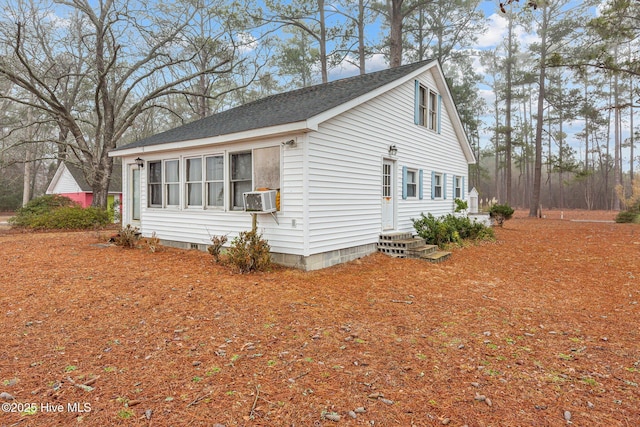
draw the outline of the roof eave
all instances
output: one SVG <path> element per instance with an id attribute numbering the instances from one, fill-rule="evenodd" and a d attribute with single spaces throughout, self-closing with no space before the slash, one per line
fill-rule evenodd
<path id="1" fill-rule="evenodd" d="M 151 153 L 178 150 L 186 147 L 191 148 L 255 140 L 267 137 L 274 137 L 293 133 L 317 130 L 317 124 L 306 121 L 295 122 L 263 128 L 254 129 L 240 132 L 198 139 L 156 144 L 125 149 L 118 149 L 112 150 L 109 154 L 110 157 L 124 157 L 144 153 Z"/>

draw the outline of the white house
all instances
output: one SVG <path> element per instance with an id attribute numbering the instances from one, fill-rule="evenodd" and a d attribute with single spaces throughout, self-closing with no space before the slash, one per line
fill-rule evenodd
<path id="1" fill-rule="evenodd" d="M 138 226 L 145 237 L 154 232 L 165 242 L 203 250 L 214 235 L 229 235 L 230 241 L 237 233 L 251 228 L 251 215 L 244 211 L 243 193 L 261 189 L 278 190 L 279 211 L 258 216 L 258 227 L 271 246 L 274 262 L 309 270 L 327 267 L 375 252 L 380 233 L 413 231 L 412 219 L 424 212 L 438 216 L 454 212 L 454 198 L 465 198 L 469 164 L 475 160 L 438 61 L 424 61 L 417 63 L 322 84 L 272 96 L 214 115 L 116 149 L 110 155 L 123 158 L 123 223 Z"/>

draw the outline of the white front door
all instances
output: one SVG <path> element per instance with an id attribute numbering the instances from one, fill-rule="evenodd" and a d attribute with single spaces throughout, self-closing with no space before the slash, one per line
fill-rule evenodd
<path id="1" fill-rule="evenodd" d="M 140 222 L 141 207 L 140 192 L 141 191 L 140 184 L 140 179 L 141 169 L 136 165 L 131 165 L 130 168 L 129 179 L 129 195 L 128 199 L 129 205 L 128 214 L 130 222 L 134 224 Z"/>
<path id="2" fill-rule="evenodd" d="M 394 172 L 394 162 L 390 160 L 384 159 L 383 161 L 382 176 L 382 230 L 391 230 L 395 228 L 395 204 L 394 189 L 395 185 Z"/>

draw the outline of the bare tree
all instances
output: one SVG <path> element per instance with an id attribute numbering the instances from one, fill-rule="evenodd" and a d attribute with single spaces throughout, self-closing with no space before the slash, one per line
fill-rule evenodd
<path id="1" fill-rule="evenodd" d="M 0 56 L 0 74 L 30 94 L 28 98 L 4 94 L 0 96 L 43 112 L 57 122 L 63 138 L 69 134 L 64 142 L 81 164 L 94 194 L 93 205 L 105 207 L 113 163 L 108 154 L 127 134 L 138 116 L 160 105 L 162 98 L 174 93 L 191 93 L 188 84 L 200 76 L 230 73 L 236 62 L 234 33 L 222 31 L 215 36 L 221 49 L 215 60 L 203 67 L 184 72 L 180 67 L 191 62 L 200 53 L 199 49 L 184 49 L 191 35 L 191 25 L 198 8 L 188 1 L 170 5 L 158 4 L 154 10 L 147 10 L 147 3 L 130 0 L 60 0 L 54 7 L 36 3 L 19 3 L 0 23 L 0 45 L 7 54 Z M 72 98 L 68 96 L 68 87 L 78 89 Z M 211 40 L 204 39 L 198 47 L 203 50 Z M 57 67 L 59 58 L 64 58 L 66 67 Z M 68 44 L 69 39 L 77 40 L 78 44 Z"/>

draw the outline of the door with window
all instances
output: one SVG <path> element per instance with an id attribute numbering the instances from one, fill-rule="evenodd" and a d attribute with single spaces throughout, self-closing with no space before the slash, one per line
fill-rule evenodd
<path id="1" fill-rule="evenodd" d="M 141 169 L 136 165 L 130 165 L 129 170 L 129 196 L 128 201 L 129 209 L 128 216 L 131 223 L 134 224 L 140 222 L 141 205 L 140 196 L 140 179 Z"/>
<path id="2" fill-rule="evenodd" d="M 394 161 L 386 159 L 383 160 L 382 175 L 382 230 L 392 230 L 395 226 L 395 184 Z"/>

